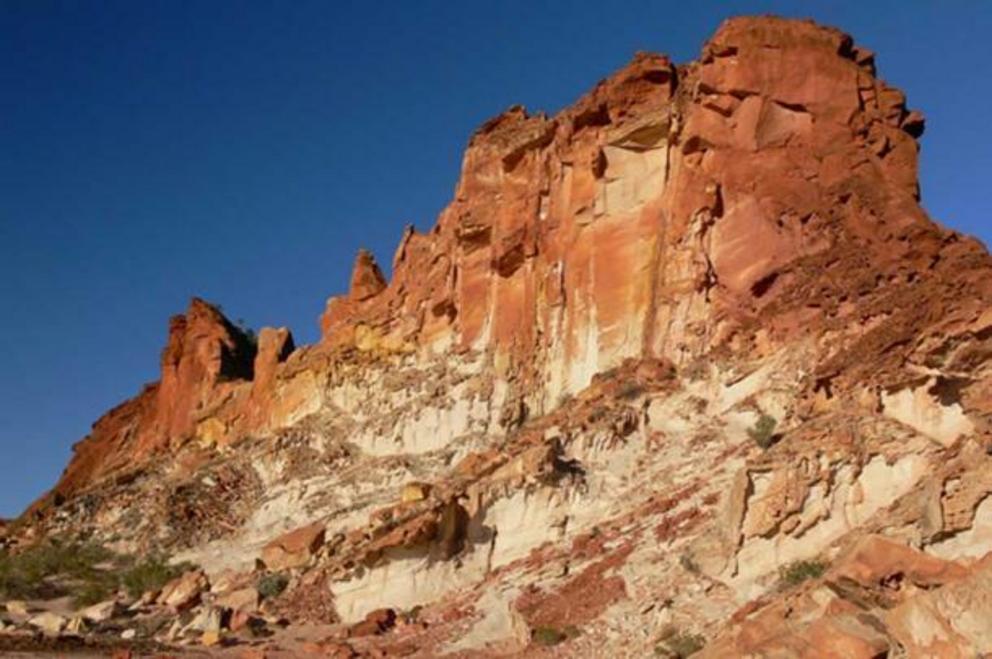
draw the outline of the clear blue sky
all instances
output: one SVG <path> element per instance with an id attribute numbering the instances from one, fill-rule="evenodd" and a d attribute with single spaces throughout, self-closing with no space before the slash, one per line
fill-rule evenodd
<path id="1" fill-rule="evenodd" d="M 354 251 L 367 246 L 388 264 L 405 222 L 428 228 L 453 191 L 465 139 L 480 122 L 513 103 L 551 111 L 561 108 L 640 50 L 662 51 L 683 62 L 693 58 L 723 17 L 746 12 L 809 16 L 843 28 L 877 53 L 881 76 L 907 91 L 910 103 L 928 116 L 922 159 L 923 201 L 937 220 L 991 241 L 988 174 L 992 169 L 988 35 L 992 33 L 992 3 L 980 2 L 592 2 L 308 2 L 240 2 L 0 0 L 0 495 L 0 515 L 14 515 L 55 481 L 76 442 L 100 414 L 155 379 L 168 316 L 182 310 L 193 294 L 221 303 L 232 318 L 244 318 L 251 326 L 289 325 L 300 343 L 317 339 L 316 319 L 328 295 L 344 290 Z"/>

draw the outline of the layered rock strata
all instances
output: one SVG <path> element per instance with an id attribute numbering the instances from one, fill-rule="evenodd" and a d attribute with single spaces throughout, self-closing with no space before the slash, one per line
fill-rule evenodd
<path id="1" fill-rule="evenodd" d="M 644 53 L 553 118 L 514 107 L 482 125 L 470 138 L 454 198 L 428 233 L 405 230 L 387 279 L 369 252 L 358 253 L 348 293 L 328 299 L 317 345 L 296 347 L 288 330 L 266 328 L 253 338 L 200 299 L 171 321 L 160 381 L 97 421 L 57 485 L 18 522 L 20 537 L 83 532 L 134 550 L 165 546 L 212 574 L 285 571 L 292 579 L 268 613 L 349 629 L 348 652 L 409 651 L 423 656 L 537 653 L 544 638 L 574 656 L 642 656 L 698 641 L 713 656 L 810 656 L 836 643 L 835 656 L 966 656 L 992 651 L 987 599 L 974 586 L 987 580 L 992 520 L 992 259 L 979 242 L 934 224 L 920 207 L 916 164 L 924 118 L 876 74 L 873 54 L 844 34 L 812 23 L 764 17 L 727 20 L 689 65 Z M 799 586 L 781 582 L 780 569 L 807 563 L 820 567 Z M 761 419 L 774 419 L 774 429 L 760 436 Z M 420 623 L 406 613 L 424 607 Z"/>

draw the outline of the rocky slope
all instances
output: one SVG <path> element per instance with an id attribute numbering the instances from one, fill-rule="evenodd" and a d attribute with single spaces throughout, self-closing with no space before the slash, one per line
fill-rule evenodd
<path id="1" fill-rule="evenodd" d="M 369 253 L 357 255 L 349 292 L 326 303 L 320 344 L 296 348 L 288 330 L 266 328 L 252 338 L 201 299 L 171 320 L 160 380 L 100 419 L 76 450 L 59 484 L 5 532 L 15 549 L 44 537 L 85 537 L 130 554 L 162 549 L 205 570 L 187 575 L 203 617 L 226 611 L 286 620 L 312 635 L 309 644 L 285 630 L 261 645 L 269 655 L 321 652 L 343 656 L 651 655 L 818 657 L 971 657 L 992 648 L 992 258 L 978 242 L 934 224 L 920 207 L 916 156 L 924 118 L 876 75 L 873 55 L 839 31 L 804 22 L 765 17 L 729 19 L 687 66 L 644 53 L 553 118 L 514 107 L 482 125 L 470 139 L 454 199 L 429 233 L 404 232 L 388 282 Z M 260 602 L 254 589 L 266 575 L 285 575 L 289 588 Z M 163 642 L 197 639 L 205 626 L 188 619 Z M 167 605 L 152 593 L 135 611 Z"/>

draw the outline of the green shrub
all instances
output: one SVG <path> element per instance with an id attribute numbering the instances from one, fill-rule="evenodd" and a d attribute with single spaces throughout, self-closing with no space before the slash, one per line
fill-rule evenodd
<path id="1" fill-rule="evenodd" d="M 564 632 L 553 627 L 545 626 L 533 628 L 531 634 L 533 642 L 539 645 L 546 646 L 553 646 L 563 642 L 568 639 L 568 635 Z"/>
<path id="2" fill-rule="evenodd" d="M 196 567 L 189 563 L 169 564 L 166 558 L 157 554 L 152 554 L 141 561 L 133 564 L 123 570 L 119 580 L 130 596 L 136 598 L 150 591 L 158 591 L 169 582 Z"/>
<path id="3" fill-rule="evenodd" d="M 823 575 L 827 567 L 825 563 L 815 560 L 807 560 L 805 561 L 796 561 L 780 568 L 779 573 L 781 582 L 787 586 L 795 586 L 809 579 L 814 579 Z"/>
<path id="4" fill-rule="evenodd" d="M 73 596 L 73 607 L 78 608 L 87 607 L 111 599 L 115 592 L 117 584 L 111 575 L 107 575 L 107 578 L 87 582 L 79 586 Z"/>
<path id="5" fill-rule="evenodd" d="M 36 590 L 39 585 L 32 582 L 18 569 L 10 557 L 5 556 L 0 559 L 0 599 L 26 599 L 36 597 Z"/>
<path id="6" fill-rule="evenodd" d="M 268 574 L 260 578 L 256 584 L 256 590 L 263 599 L 271 599 L 280 595 L 287 587 L 289 583 L 288 576 L 281 574 Z"/>
<path id="7" fill-rule="evenodd" d="M 775 418 L 767 414 L 762 414 L 754 426 L 747 431 L 752 440 L 761 448 L 766 449 L 770 447 L 775 441 L 775 431 L 777 422 Z"/>
<path id="8" fill-rule="evenodd" d="M 165 558 L 156 554 L 139 561 L 113 552 L 97 544 L 52 540 L 37 545 L 17 554 L 0 554 L 0 599 L 47 599 L 71 594 L 76 607 L 86 606 L 108 600 L 122 587 L 132 596 L 137 597 L 149 590 L 158 590 L 169 581 L 194 567 L 190 564 L 169 565 Z"/>
<path id="9" fill-rule="evenodd" d="M 0 554 L 0 597 L 11 599 L 45 598 L 67 594 L 70 585 L 84 589 L 96 582 L 106 581 L 106 573 L 100 569 L 100 564 L 112 561 L 114 554 L 95 544 L 74 542 L 64 543 L 57 540 L 52 540 L 31 547 L 17 554 Z"/>
<path id="10" fill-rule="evenodd" d="M 662 643 L 655 647 L 655 654 L 659 656 L 668 657 L 675 659 L 685 659 L 700 651 L 705 645 L 705 639 L 702 635 L 695 634 L 681 630 L 672 630 L 671 634 L 664 639 Z"/>

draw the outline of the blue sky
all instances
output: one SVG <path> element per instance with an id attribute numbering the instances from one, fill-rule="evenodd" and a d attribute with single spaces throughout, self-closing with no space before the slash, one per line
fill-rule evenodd
<path id="1" fill-rule="evenodd" d="M 0 0 L 0 475 L 0 516 L 11 516 L 54 483 L 77 441 L 100 414 L 155 379 L 169 315 L 183 310 L 193 294 L 221 303 L 228 314 L 254 325 L 288 325 L 301 343 L 317 339 L 316 319 L 328 295 L 344 290 L 354 253 L 364 245 L 388 263 L 406 222 L 428 228 L 453 191 L 466 138 L 482 121 L 514 103 L 551 111 L 563 107 L 640 50 L 660 51 L 687 62 L 725 16 L 752 12 L 807 16 L 843 28 L 876 52 L 881 76 L 907 92 L 910 104 L 929 117 L 922 153 L 923 201 L 936 220 L 992 241 L 987 175 L 992 170 L 987 35 L 992 32 L 992 3 L 940 2 L 499 2 L 242 2 Z"/>

